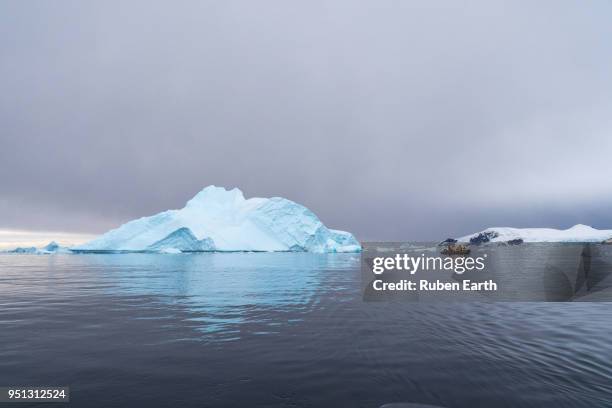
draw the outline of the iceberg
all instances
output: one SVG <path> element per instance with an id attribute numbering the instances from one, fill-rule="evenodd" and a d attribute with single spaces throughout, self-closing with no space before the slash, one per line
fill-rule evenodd
<path id="1" fill-rule="evenodd" d="M 18 247 L 16 248 L 11 250 L 5 251 L 9 253 L 28 254 L 36 254 L 38 250 L 34 247 Z"/>
<path id="2" fill-rule="evenodd" d="M 65 253 L 71 253 L 71 251 L 69 248 L 61 246 L 57 243 L 54 241 L 52 241 L 44 247 L 37 251 L 40 253 L 44 254 Z"/>
<path id="3" fill-rule="evenodd" d="M 245 199 L 243 193 L 238 189 L 227 190 L 222 187 L 208 186 L 187 202 L 184 208 L 165 211 L 152 216 L 145 217 L 130 221 L 73 250 L 79 252 L 126 251 L 150 251 L 165 252 L 169 250 L 194 251 L 291 251 L 325 253 L 334 252 L 361 252 L 361 245 L 351 233 L 327 228 L 314 213 L 305 207 L 282 197 Z"/>
<path id="4" fill-rule="evenodd" d="M 532 242 L 552 242 L 583 243 L 602 242 L 612 238 L 612 230 L 599 230 L 586 225 L 579 224 L 564 230 L 548 228 L 521 228 L 499 227 L 489 228 L 477 233 L 467 235 L 457 239 L 458 242 L 477 244 L 491 242 Z"/>
<path id="5" fill-rule="evenodd" d="M 59 250 L 60 248 L 59 244 L 58 244 L 54 241 L 52 241 L 44 247 L 41 249 L 44 251 L 51 252 L 55 252 Z"/>
<path id="6" fill-rule="evenodd" d="M 53 240 L 52 242 L 40 249 L 33 247 L 19 247 L 12 250 L 7 251 L 8 253 L 29 254 L 39 254 L 37 255 L 46 254 L 62 254 L 73 253 L 69 248 L 61 246 Z"/>

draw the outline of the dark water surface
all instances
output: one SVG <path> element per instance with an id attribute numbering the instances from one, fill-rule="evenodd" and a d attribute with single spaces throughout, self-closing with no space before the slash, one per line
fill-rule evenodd
<path id="1" fill-rule="evenodd" d="M 359 255 L 348 254 L 235 253 L 231 254 L 156 255 L 150 254 L 30 256 L 26 255 L 0 255 L 0 385 L 70 385 L 70 407 L 374 407 L 393 402 L 418 402 L 453 407 L 612 407 L 612 303 L 450 303 L 362 302 Z"/>

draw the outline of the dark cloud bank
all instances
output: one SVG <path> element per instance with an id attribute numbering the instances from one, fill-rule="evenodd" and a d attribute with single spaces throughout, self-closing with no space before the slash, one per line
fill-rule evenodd
<path id="1" fill-rule="evenodd" d="M 568 227 L 577 222 L 612 228 L 612 158 L 612 2 L 541 2 L 283 1 L 80 2 L 76 1 L 25 2 L 14 0 L 0 4 L 0 175 L 0 228 L 43 229 L 99 232 L 135 217 L 179 207 L 205 185 L 239 186 L 247 196 L 284 196 L 309 206 L 330 226 L 349 230 L 366 240 L 431 239 L 467 233 L 491 225 Z"/>

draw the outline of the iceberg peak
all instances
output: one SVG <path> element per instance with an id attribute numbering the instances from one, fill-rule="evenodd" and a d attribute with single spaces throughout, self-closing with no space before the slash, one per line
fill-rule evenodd
<path id="1" fill-rule="evenodd" d="M 241 189 L 235 188 L 228 190 L 223 187 L 218 187 L 214 185 L 211 185 L 206 187 L 196 194 L 192 199 L 187 202 L 186 207 L 189 207 L 205 205 L 209 206 L 215 204 L 227 205 L 229 203 L 233 203 L 237 204 L 246 201 Z"/>
<path id="2" fill-rule="evenodd" d="M 43 246 L 42 250 L 47 251 L 57 251 L 60 247 L 58 243 L 54 241 L 52 241 L 44 247 Z"/>

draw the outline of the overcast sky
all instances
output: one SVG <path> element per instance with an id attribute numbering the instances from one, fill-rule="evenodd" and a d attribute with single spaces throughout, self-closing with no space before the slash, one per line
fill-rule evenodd
<path id="1" fill-rule="evenodd" d="M 491 226 L 545 226 L 566 228 L 578 222 L 612 229 L 612 1 L 577 1 L 323 1 L 7 1 L 0 2 L 0 229 L 101 233 L 130 219 L 180 206 L 208 184 L 242 188 L 246 196 L 283 196 L 308 206 L 330 227 L 349 230 L 363 240 L 436 239 L 469 233 Z"/>

